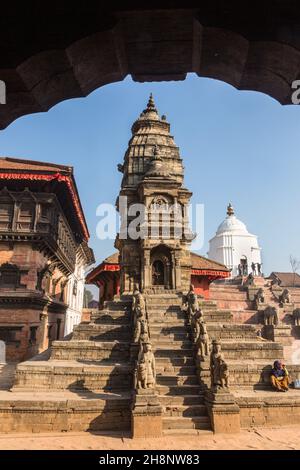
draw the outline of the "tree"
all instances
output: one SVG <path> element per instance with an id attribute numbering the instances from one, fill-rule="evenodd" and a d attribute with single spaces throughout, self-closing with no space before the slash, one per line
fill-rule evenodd
<path id="1" fill-rule="evenodd" d="M 293 287 L 295 286 L 297 270 L 298 271 L 300 267 L 300 262 L 297 258 L 292 255 L 290 255 L 290 264 L 292 269 L 293 275 Z"/>

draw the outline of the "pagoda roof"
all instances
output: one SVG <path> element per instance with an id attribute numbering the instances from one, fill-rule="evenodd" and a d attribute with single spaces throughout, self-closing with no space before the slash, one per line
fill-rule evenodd
<path id="1" fill-rule="evenodd" d="M 1 186 L 3 186 L 3 180 L 9 189 L 18 191 L 27 187 L 36 191 L 45 191 L 45 183 L 49 183 L 47 188 L 47 192 L 53 191 L 57 196 L 65 212 L 66 217 L 68 218 L 71 226 L 76 225 L 81 236 L 85 240 L 89 240 L 89 233 L 88 229 L 73 173 L 73 167 L 54 163 L 43 162 L 9 157 L 0 157 L 0 178 Z"/>
<path id="2" fill-rule="evenodd" d="M 226 266 L 222 264 L 204 257 L 195 253 L 191 252 L 192 270 L 192 275 L 209 275 L 216 274 L 217 277 L 228 277 L 230 270 Z M 119 258 L 119 252 L 116 252 L 106 258 L 86 276 L 86 284 L 91 284 L 95 282 L 100 274 L 105 271 L 120 271 Z"/>

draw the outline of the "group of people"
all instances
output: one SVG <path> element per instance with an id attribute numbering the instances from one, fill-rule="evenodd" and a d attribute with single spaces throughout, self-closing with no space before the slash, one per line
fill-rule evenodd
<path id="1" fill-rule="evenodd" d="M 262 264 L 260 263 L 256 263 L 252 262 L 251 265 L 252 274 L 260 276 L 262 273 Z M 248 274 L 248 264 L 246 263 L 240 263 L 238 266 L 238 270 L 239 276 L 247 276 Z"/>

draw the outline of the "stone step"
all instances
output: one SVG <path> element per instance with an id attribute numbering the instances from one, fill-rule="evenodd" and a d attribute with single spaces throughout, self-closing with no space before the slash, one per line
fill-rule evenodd
<path id="1" fill-rule="evenodd" d="M 202 430 L 210 429 L 211 427 L 209 419 L 207 416 L 201 416 L 179 417 L 171 417 L 163 417 L 162 420 L 163 426 L 163 430 L 170 429 L 204 429 Z"/>
<path id="2" fill-rule="evenodd" d="M 255 360 L 259 359 L 274 360 L 283 357 L 283 347 L 279 343 L 269 342 L 259 341 L 261 340 L 253 341 L 247 340 L 241 341 L 232 340 L 234 341 L 223 340 L 225 341 L 221 341 L 222 347 L 222 352 L 226 359 L 238 359 L 243 358 L 244 360 L 248 359 Z"/>
<path id="3" fill-rule="evenodd" d="M 159 346 L 159 349 L 163 349 L 171 347 L 173 349 L 171 350 L 186 349 L 193 349 L 193 344 L 191 340 L 181 341 L 183 340 L 175 340 L 169 337 L 155 338 L 157 337 L 151 335 L 151 340 L 153 344 L 154 348 Z"/>
<path id="4" fill-rule="evenodd" d="M 179 349 L 177 348 L 175 349 L 171 347 L 169 348 L 161 348 L 161 345 L 158 346 L 160 347 L 155 350 L 155 357 L 158 358 L 160 357 L 165 358 L 186 357 L 193 357 L 194 353 L 192 348 L 187 349 L 185 348 Z"/>
<path id="5" fill-rule="evenodd" d="M 67 390 L 74 391 L 78 390 L 85 391 L 107 391 L 128 390 L 132 388 L 132 374 L 133 370 L 132 366 L 127 364 L 94 365 L 85 364 L 74 361 L 50 361 L 29 361 L 19 364 L 17 368 L 15 382 L 13 389 L 20 390 L 31 389 L 35 391 L 40 390 Z"/>
<path id="6" fill-rule="evenodd" d="M 156 355 L 155 354 L 156 366 L 159 367 L 178 367 L 191 366 L 195 367 L 194 361 L 194 357 L 193 356 L 189 357 L 180 357 L 176 356 L 172 357 L 166 357 L 164 356 L 160 357 Z"/>
<path id="7" fill-rule="evenodd" d="M 131 324 L 117 325 L 107 324 L 105 325 L 93 324 L 89 323 L 91 324 L 85 325 L 80 324 L 80 325 L 74 327 L 72 340 L 77 340 L 112 341 L 114 340 L 130 341 L 132 336 L 132 329 Z"/>
<path id="8" fill-rule="evenodd" d="M 162 406 L 166 407 L 179 406 L 203 406 L 206 408 L 204 404 L 204 398 L 198 394 L 186 394 L 184 395 L 159 395 L 159 400 Z"/>
<path id="9" fill-rule="evenodd" d="M 208 428 L 206 429 L 163 429 L 163 435 L 166 436 L 196 436 L 213 435 L 213 431 Z"/>
<path id="10" fill-rule="evenodd" d="M 123 312 L 132 310 L 131 309 L 132 301 L 133 300 L 121 301 L 111 300 L 113 301 L 106 301 L 104 304 L 104 309 L 102 310 L 117 311 L 123 311 Z"/>
<path id="11" fill-rule="evenodd" d="M 171 404 L 173 405 L 168 405 L 164 406 L 164 416 L 175 417 L 184 417 L 203 416 L 207 416 L 207 409 L 205 405 L 203 404 L 195 404 L 190 406 L 186 405 L 181 405 Z M 198 400 L 199 402 L 199 398 L 198 396 Z"/>
<path id="12" fill-rule="evenodd" d="M 166 312 L 162 309 L 155 311 L 148 311 L 147 309 L 148 317 L 149 319 L 154 320 L 162 320 L 160 321 L 167 319 L 179 319 L 186 320 L 187 318 L 186 314 L 184 312 L 178 311 L 170 311 Z"/>
<path id="13" fill-rule="evenodd" d="M 200 386 L 195 384 L 193 385 L 162 385 L 158 384 L 156 388 L 159 395 L 182 395 L 180 396 L 189 395 L 194 395 L 198 393 L 200 394 L 201 390 Z"/>
<path id="14" fill-rule="evenodd" d="M 106 359 L 115 360 L 116 362 L 129 360 L 130 354 L 130 342 L 113 341 L 109 342 L 100 342 L 80 340 L 77 341 L 72 340 L 68 341 L 53 341 L 51 349 L 51 359 L 60 360 L 85 360 L 89 361 Z"/>
<path id="15" fill-rule="evenodd" d="M 172 386 L 175 385 L 198 385 L 198 379 L 196 375 L 179 375 L 168 373 L 163 375 L 157 374 L 157 384 L 160 385 Z"/>
<path id="16" fill-rule="evenodd" d="M 115 313 L 105 314 L 92 314 L 91 317 L 91 323 L 100 324 L 107 324 L 105 323 L 112 324 L 126 324 L 130 323 L 131 319 L 128 315 L 124 315 L 123 313 L 119 313 L 113 312 Z"/>
<path id="17" fill-rule="evenodd" d="M 171 374 L 182 375 L 195 375 L 196 373 L 196 367 L 195 365 L 191 365 L 187 366 L 188 365 L 176 366 L 172 365 L 160 364 L 156 361 L 156 370 L 157 374 L 164 375 L 164 374 L 169 375 L 171 372 Z"/>

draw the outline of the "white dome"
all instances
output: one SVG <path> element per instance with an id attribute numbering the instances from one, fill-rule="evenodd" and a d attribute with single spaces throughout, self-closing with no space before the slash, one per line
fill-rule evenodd
<path id="1" fill-rule="evenodd" d="M 243 272 L 248 274 L 251 270 L 253 265 L 261 264 L 261 250 L 259 246 L 257 236 L 248 232 L 246 225 L 235 216 L 233 207 L 230 203 L 227 208 L 227 216 L 219 226 L 215 235 L 209 242 L 209 251 L 208 255 L 210 259 L 226 265 L 231 271 L 232 277 L 240 275 L 241 267 L 243 267 Z"/>
<path id="2" fill-rule="evenodd" d="M 234 215 L 232 214 L 233 215 L 228 215 L 225 219 L 219 226 L 217 230 L 216 235 L 219 235 L 225 232 L 232 232 L 242 234 L 248 234 L 247 226 Z"/>

